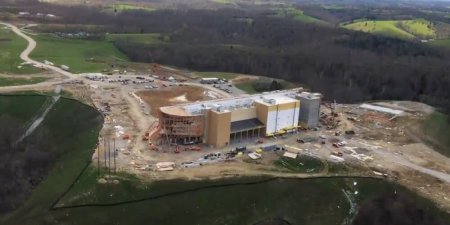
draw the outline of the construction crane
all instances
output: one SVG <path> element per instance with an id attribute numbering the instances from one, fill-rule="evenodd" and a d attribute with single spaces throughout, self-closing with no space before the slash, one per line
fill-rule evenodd
<path id="1" fill-rule="evenodd" d="M 324 113 L 321 115 L 320 120 L 323 125 L 325 125 L 328 130 L 334 129 L 339 125 L 340 121 L 340 120 L 337 119 L 338 115 L 337 111 L 336 113 L 337 104 L 335 99 L 334 102 L 324 102 L 323 105 L 328 108 L 330 109 L 330 114 L 328 115 Z"/>
<path id="2" fill-rule="evenodd" d="M 154 133 L 159 131 L 159 128 L 158 123 L 159 125 L 158 119 L 151 124 L 142 136 L 142 141 L 147 141 L 148 143 L 148 148 L 151 150 L 158 150 L 158 149 L 152 142 L 150 138 Z"/>

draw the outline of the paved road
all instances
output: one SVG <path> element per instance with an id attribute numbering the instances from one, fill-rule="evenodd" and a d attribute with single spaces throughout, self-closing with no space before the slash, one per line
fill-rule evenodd
<path id="1" fill-rule="evenodd" d="M 36 46 L 36 42 L 30 37 L 22 32 L 20 29 L 13 25 L 8 23 L 0 22 L 0 24 L 4 25 L 10 28 L 14 32 L 21 37 L 25 39 L 28 43 L 28 45 L 26 49 L 20 54 L 20 58 L 26 62 L 32 63 L 40 67 L 48 69 L 56 72 L 66 76 L 74 79 L 78 77 L 74 74 L 70 72 L 63 70 L 62 69 L 58 67 L 45 64 L 34 60 L 29 58 L 29 54 L 34 50 Z"/>

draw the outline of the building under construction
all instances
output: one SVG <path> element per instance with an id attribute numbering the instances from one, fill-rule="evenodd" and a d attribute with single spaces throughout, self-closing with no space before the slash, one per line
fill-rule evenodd
<path id="1" fill-rule="evenodd" d="M 160 112 L 159 125 L 160 137 L 168 143 L 203 143 L 217 147 L 223 147 L 233 142 L 247 138 L 278 135 L 297 130 L 299 125 L 307 127 L 317 126 L 320 112 L 320 94 L 313 94 L 305 92 L 301 92 L 302 88 L 289 90 L 272 92 L 240 97 L 198 102 L 173 106 L 161 107 Z M 302 102 L 308 102 L 303 105 Z"/>

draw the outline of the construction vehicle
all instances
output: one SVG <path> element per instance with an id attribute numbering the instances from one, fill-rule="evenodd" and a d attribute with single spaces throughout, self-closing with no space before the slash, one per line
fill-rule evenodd
<path id="1" fill-rule="evenodd" d="M 155 151 L 159 151 L 158 147 L 153 145 L 149 145 L 149 149 Z"/>
<path id="2" fill-rule="evenodd" d="M 336 111 L 337 105 L 335 100 L 333 103 L 328 102 L 324 102 L 324 104 L 323 105 L 331 110 L 330 114 L 328 115 L 324 113 L 323 112 L 320 116 L 320 122 L 324 125 L 325 125 L 327 130 L 331 130 L 336 128 L 339 124 L 341 121 L 336 118 L 339 116 L 337 112 Z"/>
<path id="3" fill-rule="evenodd" d="M 142 135 L 142 141 L 150 141 L 150 137 L 151 135 L 149 134 L 153 134 L 155 133 L 155 129 L 158 129 L 158 121 L 154 121 L 148 128 L 146 132 Z"/>
<path id="4" fill-rule="evenodd" d="M 144 132 L 146 133 L 142 136 L 142 140 L 144 141 L 148 141 L 149 139 L 149 132 Z"/>
<path id="5" fill-rule="evenodd" d="M 355 135 L 355 131 L 353 130 L 346 130 L 345 133 L 347 135 Z"/>
<path id="6" fill-rule="evenodd" d="M 333 143 L 333 147 L 336 147 L 337 148 L 345 146 L 347 143 L 346 141 L 339 141 L 341 142 L 337 142 Z"/>
<path id="7" fill-rule="evenodd" d="M 187 147 L 183 150 L 186 151 L 199 151 L 202 149 L 198 146 L 190 146 L 188 147 Z"/>
<path id="8" fill-rule="evenodd" d="M 332 151 L 331 154 L 339 157 L 343 157 L 343 153 L 339 151 Z"/>
<path id="9" fill-rule="evenodd" d="M 306 127 L 300 126 L 298 127 L 298 131 L 302 131 L 307 132 L 308 130 Z"/>
<path id="10" fill-rule="evenodd" d="M 179 146 L 180 145 L 177 145 L 175 151 L 173 152 L 177 154 L 180 153 Z"/>

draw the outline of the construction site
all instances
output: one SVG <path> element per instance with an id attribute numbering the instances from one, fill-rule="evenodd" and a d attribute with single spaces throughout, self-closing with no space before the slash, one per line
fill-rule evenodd
<path id="1" fill-rule="evenodd" d="M 84 74 L 84 82 L 89 82 L 88 89 L 93 103 L 105 116 L 105 122 L 101 135 L 98 149 L 92 159 L 109 168 L 105 161 L 114 161 L 114 171 L 125 171 L 154 179 L 193 178 L 201 179 L 228 176 L 271 174 L 277 176 L 290 176 L 289 170 L 275 164 L 280 160 L 299 160 L 306 156 L 320 161 L 326 165 L 322 168 L 310 168 L 303 176 L 326 176 L 331 173 L 358 174 L 401 179 L 404 172 L 411 170 L 434 177 L 441 177 L 435 188 L 442 188 L 444 177 L 441 173 L 450 171 L 446 158 L 411 136 L 414 128 L 425 116 L 432 112 L 432 108 L 423 104 L 410 102 L 379 102 L 348 105 L 324 100 L 330 98 L 299 88 L 249 95 L 235 90 L 228 92 L 215 87 L 216 83 L 205 83 L 199 78 L 175 69 L 161 67 L 149 74 L 121 75 Z M 354 169 L 349 170 L 333 171 L 337 164 Z M 221 84 L 234 89 L 232 79 Z M 443 197 L 450 193 L 443 191 L 440 201 L 447 201 Z M 402 182 L 417 182 L 409 177 Z M 433 168 L 436 172 L 429 172 L 427 168 Z M 417 177 L 424 180 L 426 175 Z"/>
<path id="2" fill-rule="evenodd" d="M 317 127 L 320 110 L 320 94 L 312 94 L 305 92 L 301 92 L 301 88 L 292 90 L 273 92 L 241 97 L 228 98 L 219 100 L 207 101 L 191 103 L 181 105 L 161 107 L 160 111 L 159 124 L 157 132 L 165 138 L 165 143 L 174 144 L 185 144 L 203 143 L 215 147 L 224 147 L 229 145 L 246 139 L 276 136 L 294 132 L 299 128 L 299 124 L 303 124 L 303 127 Z M 316 101 L 316 104 L 300 104 L 300 98 L 302 101 Z M 302 114 L 302 119 L 298 116 Z"/>
<path id="3" fill-rule="evenodd" d="M 56 84 L 74 97 L 94 107 L 105 116 L 97 148 L 92 157 L 93 165 L 110 174 L 121 172 L 131 173 L 145 179 L 156 180 L 179 179 L 209 179 L 240 176 L 315 177 L 343 175 L 388 178 L 412 188 L 444 206 L 450 205 L 450 191 L 448 187 L 449 160 L 424 143 L 420 138 L 420 123 L 433 111 L 432 107 L 416 102 L 375 102 L 355 104 L 343 104 L 328 100 L 333 98 L 300 87 L 250 95 L 235 87 L 238 82 L 256 80 L 256 76 L 240 75 L 228 80 L 211 77 L 207 82 L 190 72 L 153 64 L 148 71 L 107 75 L 99 73 L 78 74 L 69 79 L 60 79 L 43 84 L 39 88 L 53 90 Z M 98 181 L 109 182 L 109 178 Z"/>
<path id="4" fill-rule="evenodd" d="M 349 179 L 361 178 L 401 185 L 432 201 L 450 213 L 450 161 L 445 151 L 441 151 L 425 139 L 423 123 L 437 110 L 423 103 L 407 101 L 374 101 L 349 104 L 336 101 L 334 97 L 303 87 L 299 84 L 277 79 L 252 75 L 214 72 L 197 72 L 156 64 L 140 64 L 139 68 L 118 69 L 109 72 L 76 74 L 46 62 L 28 60 L 30 64 L 47 72 L 48 80 L 36 84 L 1 87 L 0 91 L 6 93 L 30 91 L 48 98 L 26 124 L 27 128 L 17 142 L 23 141 L 45 120 L 46 116 L 54 114 L 56 103 L 64 100 L 76 102 L 92 110 L 98 117 L 96 130 L 86 128 L 87 137 L 79 135 L 79 140 L 92 142 L 85 154 L 86 159 L 74 161 L 72 165 L 87 162 L 83 170 L 73 172 L 74 180 L 57 200 L 52 199 L 52 207 L 63 209 L 72 201 L 91 198 L 94 191 L 105 195 L 105 199 L 112 199 L 116 187 L 124 188 L 129 196 L 123 196 L 127 205 L 134 192 L 131 186 L 143 193 L 150 192 L 147 188 L 152 182 L 189 181 L 212 181 L 255 177 L 284 178 L 343 178 L 354 199 L 358 197 L 357 183 Z M 254 83 L 263 80 L 270 83 L 276 81 L 290 84 L 265 91 L 256 89 Z M 76 124 L 75 116 L 59 113 L 64 116 L 55 121 L 70 121 Z M 76 131 L 74 125 L 61 128 L 65 130 Z M 103 188 L 114 191 L 104 193 Z M 338 187 L 338 194 L 345 190 Z M 70 195 L 71 188 L 76 194 Z M 10 98 L 4 101 L 9 104 Z"/>

